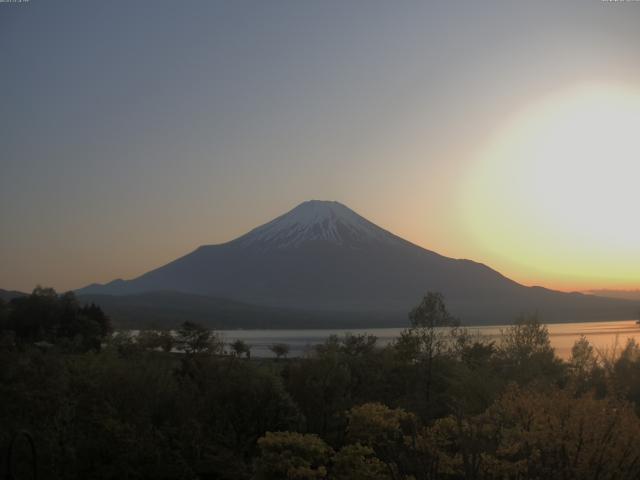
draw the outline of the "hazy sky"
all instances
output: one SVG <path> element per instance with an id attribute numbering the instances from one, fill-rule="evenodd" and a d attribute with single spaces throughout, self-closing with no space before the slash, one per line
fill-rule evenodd
<path id="1" fill-rule="evenodd" d="M 562 1 L 262 1 L 31 1 L 24 3 L 0 3 L 0 284 L 1 288 L 29 290 L 38 282 L 61 290 L 138 275 L 203 245 L 227 241 L 309 199 L 335 199 L 406 239 L 446 255 L 483 261 L 519 282 L 559 288 L 640 287 L 640 227 L 636 227 L 638 200 L 620 194 L 638 182 L 640 124 L 632 124 L 640 110 L 640 2 Z M 532 191 L 527 179 L 536 177 Z"/>

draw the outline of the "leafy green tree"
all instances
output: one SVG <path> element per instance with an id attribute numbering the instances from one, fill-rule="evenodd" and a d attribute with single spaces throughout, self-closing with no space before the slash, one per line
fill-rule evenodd
<path id="1" fill-rule="evenodd" d="M 444 298 L 440 293 L 428 292 L 419 304 L 410 312 L 409 317 L 411 323 L 411 327 L 408 331 L 404 332 L 404 338 L 400 341 L 409 341 L 417 350 L 416 354 L 426 361 L 428 365 L 427 377 L 430 377 L 432 360 L 447 346 L 448 340 L 448 332 L 442 328 L 451 327 L 455 327 L 459 325 L 459 321 L 448 312 L 444 303 Z"/>
<path id="2" fill-rule="evenodd" d="M 400 409 L 392 409 L 382 404 L 376 403 L 369 403 L 354 407 L 347 413 L 348 423 L 346 434 L 346 441 L 350 443 L 358 443 L 374 450 L 376 457 L 384 463 L 394 478 L 401 478 L 405 475 L 412 473 L 414 462 L 410 461 L 410 457 L 415 456 L 414 448 L 417 429 L 417 420 L 414 414 Z"/>
<path id="3" fill-rule="evenodd" d="M 9 319 L 10 312 L 8 303 L 1 298 L 0 299 L 0 351 L 11 351 L 15 349 L 16 345 L 16 333 L 10 328 Z"/>
<path id="4" fill-rule="evenodd" d="M 487 411 L 480 415 L 465 418 L 451 416 L 438 420 L 418 436 L 418 449 L 436 453 L 441 474 L 447 478 L 484 479 L 507 478 L 534 478 L 554 480 L 592 478 L 636 478 L 640 470 L 640 446 L 631 440 L 639 432 L 640 422 L 629 405 L 614 399 L 597 399 L 589 395 L 576 398 L 571 391 L 556 388 L 543 392 L 511 385 Z"/>
<path id="5" fill-rule="evenodd" d="M 52 288 L 36 287 L 31 295 L 12 299 L 8 316 L 4 323 L 5 331 L 9 330 L 15 333 L 16 340 L 24 344 L 42 343 L 55 344 L 67 351 L 82 352 L 90 350 L 99 351 L 103 342 L 111 332 L 111 323 L 109 319 L 99 307 L 93 304 L 85 306 L 80 305 L 72 291 L 59 296 Z"/>
<path id="6" fill-rule="evenodd" d="M 270 346 L 269 349 L 276 355 L 276 359 L 279 360 L 284 357 L 285 358 L 286 358 L 290 351 L 290 346 L 284 343 L 277 343 Z"/>
<path id="7" fill-rule="evenodd" d="M 625 398 L 635 403 L 637 409 L 640 415 L 640 346 L 634 338 L 630 338 L 622 350 L 612 364 L 607 366 L 609 370 L 609 389 L 611 394 Z"/>
<path id="8" fill-rule="evenodd" d="M 427 328 L 431 329 L 439 327 L 459 326 L 459 321 L 448 312 L 445 304 L 443 294 L 436 292 L 428 292 L 417 306 L 410 312 L 409 317 L 412 327 L 417 328 Z"/>
<path id="9" fill-rule="evenodd" d="M 557 389 L 550 393 L 511 388 L 485 413 L 495 429 L 496 448 L 487 455 L 487 461 L 484 467 L 487 477 L 504 476 L 553 479 L 580 478 L 598 478 L 603 479 L 626 478 L 637 478 L 640 474 L 640 446 L 635 440 L 640 434 L 640 421 L 629 404 L 613 399 L 598 400 L 591 396 L 575 398 L 570 392 Z"/>
<path id="10" fill-rule="evenodd" d="M 235 356 L 240 357 L 244 355 L 248 358 L 250 358 L 251 351 L 251 347 L 247 343 L 240 339 L 236 339 L 235 341 L 230 344 L 230 348 Z"/>
<path id="11" fill-rule="evenodd" d="M 267 432 L 265 436 L 257 440 L 260 452 L 256 468 L 256 478 L 262 480 L 281 480 L 285 479 L 307 480 L 327 478 L 328 468 L 333 452 L 331 448 L 318 436 L 310 434 L 302 434 L 294 432 Z"/>
<path id="12" fill-rule="evenodd" d="M 330 443 L 339 441 L 345 426 L 344 412 L 356 404 L 379 400 L 384 397 L 389 388 L 385 379 L 385 351 L 375 347 L 376 337 L 369 335 L 349 335 L 341 336 L 332 335 L 323 343 L 316 346 L 308 356 L 288 363 L 282 371 L 288 389 L 306 417 L 307 431 L 321 434 Z"/>
<path id="13" fill-rule="evenodd" d="M 333 480 L 392 480 L 392 474 L 389 469 L 381 460 L 376 457 L 373 449 L 369 447 L 356 443 L 357 444 L 347 445 L 334 455 L 330 478 Z"/>
<path id="14" fill-rule="evenodd" d="M 153 330 L 141 330 L 135 338 L 135 342 L 141 350 L 151 350 L 149 351 L 157 350 L 161 348 L 161 339 L 160 335 L 157 331 Z"/>
<path id="15" fill-rule="evenodd" d="M 8 321 L 9 313 L 9 309 L 7 304 L 8 303 L 3 300 L 5 299 L 0 298 L 0 330 L 4 330 L 7 326 L 6 322 Z"/>
<path id="16" fill-rule="evenodd" d="M 322 344 L 316 345 L 311 356 L 316 361 L 330 365 L 334 364 L 334 368 L 340 368 L 349 379 L 345 393 L 346 399 L 354 404 L 363 403 L 374 400 L 380 400 L 386 387 L 384 383 L 384 350 L 376 347 L 377 337 L 369 334 L 357 334 L 347 333 L 342 336 L 332 335 Z"/>
<path id="17" fill-rule="evenodd" d="M 187 354 L 221 354 L 223 351 L 224 344 L 215 332 L 195 322 L 185 321 L 181 325 L 177 332 L 175 343 L 176 347 Z"/>
<path id="18" fill-rule="evenodd" d="M 373 446 L 390 442 L 395 443 L 402 440 L 405 435 L 411 434 L 413 428 L 416 422 L 414 415 L 401 409 L 392 409 L 380 403 L 369 403 L 353 407 L 347 414 L 348 419 L 347 438 L 349 442 L 359 442 L 364 445 Z"/>
<path id="19" fill-rule="evenodd" d="M 454 355 L 444 359 L 445 368 L 441 368 L 437 378 L 441 379 L 439 386 L 442 390 L 438 399 L 447 405 L 448 413 L 441 409 L 437 413 L 438 418 L 444 414 L 465 415 L 478 414 L 486 410 L 503 390 L 505 383 L 500 370 L 496 365 L 496 357 L 497 349 L 494 341 L 478 338 L 469 338 L 463 341 L 457 340 Z"/>
<path id="20" fill-rule="evenodd" d="M 133 344 L 129 346 L 132 350 L 149 351 L 161 351 L 168 353 L 172 351 L 175 345 L 176 341 L 170 331 L 166 330 L 159 331 L 155 330 L 140 330 L 137 335 L 130 335 L 125 339 Z M 124 330 L 117 333 L 121 337 L 120 340 L 125 341 Z"/>
<path id="21" fill-rule="evenodd" d="M 499 355 L 506 377 L 523 385 L 535 381 L 539 383 L 551 383 L 559 381 L 563 377 L 564 369 L 562 363 L 555 355 L 554 350 L 551 346 L 547 327 L 540 322 L 537 315 L 519 317 L 514 324 L 506 329 L 501 331 L 502 335 L 499 351 Z"/>
<path id="22" fill-rule="evenodd" d="M 105 338 L 114 330 L 110 319 L 103 311 L 100 307 L 93 302 L 80 308 L 79 313 L 84 316 L 92 322 L 98 325 L 97 326 L 98 331 L 101 338 Z"/>
<path id="23" fill-rule="evenodd" d="M 377 339 L 376 335 L 366 334 L 357 334 L 347 333 L 340 341 L 340 350 L 346 355 L 352 357 L 365 357 L 371 355 L 376 347 Z"/>
<path id="24" fill-rule="evenodd" d="M 47 340 L 51 341 L 55 340 L 57 327 L 60 319 L 60 305 L 58 297 L 54 289 L 37 286 L 33 291 L 31 295 L 25 297 L 15 298 L 11 300 L 11 311 L 7 327 L 11 330 L 15 332 L 17 339 L 26 343 L 30 343 Z"/>
<path id="25" fill-rule="evenodd" d="M 482 416 L 464 417 L 456 414 L 436 420 L 430 427 L 423 428 L 418 436 L 417 445 L 418 452 L 423 456 L 434 459 L 435 474 L 431 478 L 458 478 L 468 480 L 473 480 L 485 478 L 483 470 L 488 453 L 495 451 L 495 430 L 489 421 Z"/>
<path id="26" fill-rule="evenodd" d="M 163 352 L 168 353 L 172 351 L 175 346 L 175 340 L 171 332 L 167 330 L 162 330 L 159 334 L 159 346 Z"/>
<path id="27" fill-rule="evenodd" d="M 118 331 L 108 340 L 106 350 L 111 351 L 115 351 L 120 357 L 128 357 L 138 353 L 141 349 L 132 332 L 128 331 Z"/>
<path id="28" fill-rule="evenodd" d="M 305 416 L 307 431 L 318 433 L 324 437 L 332 433 L 342 432 L 344 421 L 338 416 L 352 405 L 349 396 L 350 374 L 346 365 L 340 361 L 340 357 L 336 350 L 309 358 L 299 359 L 287 363 L 283 371 L 283 376 L 286 382 L 287 388 Z"/>
<path id="29" fill-rule="evenodd" d="M 176 410 L 179 416 L 178 424 L 186 426 L 179 431 L 184 444 L 206 446 L 190 449 L 186 457 L 202 478 L 242 478 L 242 471 L 257 453 L 256 441 L 268 431 L 294 430 L 300 427 L 302 421 L 298 408 L 283 387 L 280 377 L 271 368 L 266 368 L 258 362 L 238 362 L 233 358 L 202 355 L 184 356 L 181 360 L 181 367 L 176 373 L 180 391 Z"/>
<path id="30" fill-rule="evenodd" d="M 536 355 L 552 356 L 554 353 L 550 343 L 548 328 L 540 322 L 537 315 L 519 317 L 512 326 L 502 331 L 502 351 L 516 361 L 524 361 Z"/>
<path id="31" fill-rule="evenodd" d="M 59 297 L 58 301 L 60 305 L 60 317 L 56 329 L 56 335 L 58 339 L 63 338 L 67 340 L 67 349 L 75 351 L 86 351 L 90 350 L 99 351 L 103 342 L 112 330 L 110 319 L 104 313 L 99 306 L 92 303 L 81 307 L 73 292 L 67 292 Z"/>
<path id="32" fill-rule="evenodd" d="M 604 396 L 606 389 L 606 384 L 603 370 L 599 364 L 597 355 L 593 347 L 585 337 L 581 336 L 574 344 L 571 351 L 571 356 L 568 363 L 568 368 L 570 373 L 572 385 L 577 394 L 584 394 L 591 391 L 599 396 Z"/>
<path id="33" fill-rule="evenodd" d="M 442 358 L 454 345 L 455 328 L 459 325 L 459 321 L 447 311 L 443 297 L 440 293 L 428 292 L 417 306 L 410 313 L 411 328 L 404 330 L 393 346 L 399 365 L 399 373 L 396 381 L 403 382 L 401 389 L 408 392 L 411 407 L 420 408 L 422 417 L 431 417 L 435 413 L 434 408 L 442 404 L 434 398 L 434 383 L 443 372 L 450 362 L 446 361 Z"/>

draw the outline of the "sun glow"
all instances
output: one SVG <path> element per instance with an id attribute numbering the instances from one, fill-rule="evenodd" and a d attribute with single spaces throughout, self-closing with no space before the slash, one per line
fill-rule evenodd
<path id="1" fill-rule="evenodd" d="M 461 204 L 464 224 L 484 258 L 526 283 L 538 283 L 568 289 L 603 286 L 636 287 L 640 284 L 640 155 L 640 91 L 622 87 L 588 86 L 553 95 L 516 115 L 491 140 L 470 172 Z"/>

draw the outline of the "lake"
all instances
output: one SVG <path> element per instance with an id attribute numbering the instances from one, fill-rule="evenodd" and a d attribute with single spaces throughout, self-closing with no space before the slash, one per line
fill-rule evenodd
<path id="1" fill-rule="evenodd" d="M 330 335 L 359 334 L 367 333 L 378 337 L 378 345 L 383 346 L 388 344 L 398 337 L 403 328 L 371 328 L 367 329 L 328 329 L 306 330 L 223 330 L 219 331 L 222 335 L 225 342 L 231 342 L 239 338 L 251 346 L 252 357 L 274 357 L 268 346 L 276 343 L 287 343 L 290 348 L 290 356 L 301 356 L 315 345 L 324 342 Z M 640 342 L 640 327 L 634 320 L 614 321 L 579 323 L 548 324 L 551 343 L 555 350 L 557 355 L 565 359 L 569 358 L 573 344 L 581 335 L 585 335 L 594 347 L 599 350 L 608 350 L 624 347 L 628 339 L 637 336 Z M 470 332 L 489 339 L 496 339 L 506 326 L 491 326 L 467 327 Z"/>

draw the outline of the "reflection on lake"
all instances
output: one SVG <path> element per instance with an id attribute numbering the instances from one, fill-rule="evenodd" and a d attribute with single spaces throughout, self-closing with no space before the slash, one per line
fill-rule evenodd
<path id="1" fill-rule="evenodd" d="M 251 352 L 253 357 L 273 357 L 268 347 L 276 343 L 287 343 L 290 348 L 290 356 L 300 356 L 317 344 L 324 342 L 330 335 L 359 334 L 367 333 L 378 337 L 378 345 L 383 346 L 388 344 L 398 337 L 403 328 L 372 328 L 368 329 L 329 329 L 307 330 L 226 330 L 220 331 L 225 342 L 231 342 L 237 339 L 242 339 L 251 346 Z M 640 326 L 633 320 L 623 321 L 553 324 L 548 325 L 551 343 L 555 349 L 558 356 L 565 359 L 569 357 L 573 344 L 581 335 L 585 335 L 590 342 L 597 350 L 601 350 L 624 347 L 628 339 L 638 336 L 640 341 Z M 483 326 L 481 327 L 467 327 L 470 333 L 479 335 L 490 340 L 496 339 L 506 326 Z"/>

